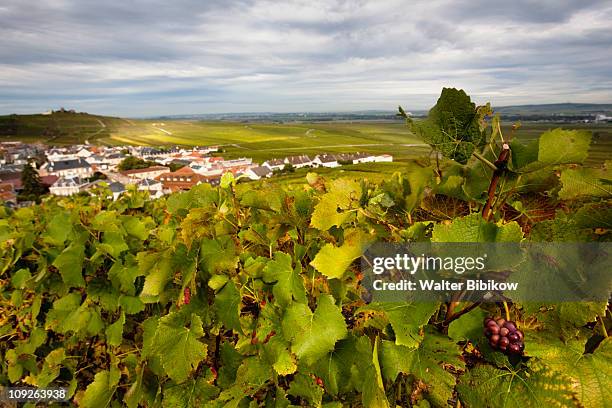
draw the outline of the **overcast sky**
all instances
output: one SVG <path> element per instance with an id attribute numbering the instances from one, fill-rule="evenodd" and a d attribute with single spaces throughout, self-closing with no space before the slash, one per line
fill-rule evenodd
<path id="1" fill-rule="evenodd" d="M 0 5 L 0 113 L 38 112 L 62 106 L 88 112 L 124 116 L 233 112 L 339 111 L 368 109 L 393 110 L 399 104 L 414 110 L 433 106 L 443 85 L 463 88 L 479 102 L 490 100 L 495 105 L 559 102 L 612 102 L 612 1 L 521 0 L 371 1 L 165 0 L 161 1 L 69 0 L 1 0 Z"/>

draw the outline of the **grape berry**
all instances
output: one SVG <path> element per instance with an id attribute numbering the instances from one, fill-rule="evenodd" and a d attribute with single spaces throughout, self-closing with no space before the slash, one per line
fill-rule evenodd
<path id="1" fill-rule="evenodd" d="M 490 317 L 484 318 L 484 333 L 489 341 L 489 345 L 495 350 L 498 350 L 511 355 L 522 355 L 524 348 L 524 344 L 523 342 L 524 336 L 522 332 L 518 330 L 515 323 L 511 321 L 507 321 L 500 317 L 494 319 Z"/>

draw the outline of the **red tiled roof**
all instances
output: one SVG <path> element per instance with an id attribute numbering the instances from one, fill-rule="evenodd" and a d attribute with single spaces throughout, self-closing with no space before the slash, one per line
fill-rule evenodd
<path id="1" fill-rule="evenodd" d="M 183 167 L 173 172 L 166 174 L 171 176 L 174 175 L 186 175 L 195 174 L 195 172 L 190 167 L 186 166 Z"/>
<path id="2" fill-rule="evenodd" d="M 59 178 L 58 176 L 52 175 L 46 175 L 48 176 L 44 176 L 40 177 L 42 184 L 48 187 L 54 184 Z"/>
<path id="3" fill-rule="evenodd" d="M 13 184 L 9 183 L 0 183 L 0 192 L 4 193 L 5 192 L 11 192 L 15 189 L 14 188 Z"/>

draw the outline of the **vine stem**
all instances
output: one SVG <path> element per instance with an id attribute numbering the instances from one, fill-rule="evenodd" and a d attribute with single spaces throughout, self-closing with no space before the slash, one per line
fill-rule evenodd
<path id="1" fill-rule="evenodd" d="M 479 153 L 475 151 L 472 154 L 478 159 L 493 170 L 493 171 L 497 171 L 499 169 L 498 168 L 495 164 L 491 162 Z"/>
<path id="2" fill-rule="evenodd" d="M 503 170 L 506 166 L 510 156 L 510 148 L 508 144 L 504 144 L 501 152 L 497 160 L 494 165 L 496 169 L 493 174 L 489 187 L 487 195 L 487 200 L 483 209 L 482 214 L 483 218 L 488 221 L 490 217 L 491 213 L 491 209 L 495 198 L 495 194 L 499 180 L 504 172 Z"/>
<path id="3" fill-rule="evenodd" d="M 608 338 L 609 337 L 608 334 L 607 329 L 606 327 L 603 319 L 602 316 L 599 315 L 598 317 L 600 321 L 602 329 L 602 333 L 604 336 L 604 338 Z"/>
<path id="4" fill-rule="evenodd" d="M 503 304 L 505 312 L 505 317 L 507 321 L 510 321 L 510 314 L 507 302 L 505 301 L 503 301 Z"/>
<path id="5" fill-rule="evenodd" d="M 446 326 L 450 324 L 453 321 L 457 319 L 467 313 L 468 313 L 478 307 L 481 303 L 482 302 L 474 302 L 460 311 L 450 316 L 444 321 L 444 325 Z"/>

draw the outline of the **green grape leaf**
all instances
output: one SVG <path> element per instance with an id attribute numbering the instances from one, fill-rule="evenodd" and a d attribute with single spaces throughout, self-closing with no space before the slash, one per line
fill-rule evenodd
<path id="1" fill-rule="evenodd" d="M 349 211 L 354 208 L 358 203 L 362 193 L 361 187 L 358 182 L 346 179 L 336 179 L 330 183 L 329 192 L 322 195 L 312 214 L 311 223 L 312 227 L 316 228 L 322 231 L 328 230 L 333 226 L 340 226 L 347 221 L 354 215 L 354 211 Z"/>
<path id="2" fill-rule="evenodd" d="M 201 246 L 200 256 L 202 260 L 202 266 L 207 272 L 212 274 L 227 271 L 233 271 L 236 269 L 238 261 L 237 250 L 235 243 L 229 236 L 223 236 L 216 239 L 203 239 Z"/>
<path id="3" fill-rule="evenodd" d="M 45 329 L 52 329 L 60 333 L 65 333 L 74 332 L 80 334 L 93 336 L 99 334 L 104 327 L 104 325 L 97 307 L 88 305 L 87 302 L 81 303 L 81 294 L 73 292 L 57 300 L 53 303 L 53 307 L 47 314 Z"/>
<path id="4" fill-rule="evenodd" d="M 274 283 L 273 294 L 278 304 L 283 307 L 289 305 L 293 299 L 300 303 L 306 303 L 306 294 L 303 279 L 300 273 L 301 265 L 297 265 L 293 269 L 291 256 L 282 252 L 276 252 L 274 255 L 274 260 L 268 262 L 263 270 L 263 279 L 265 283 Z"/>
<path id="5" fill-rule="evenodd" d="M 40 373 L 36 377 L 36 386 L 40 388 L 45 388 L 55 380 L 58 376 L 60 374 L 61 364 L 65 359 L 66 357 L 64 348 L 60 348 L 52 351 L 46 356 Z"/>
<path id="6" fill-rule="evenodd" d="M 291 383 L 287 394 L 294 396 L 303 398 L 309 402 L 309 406 L 314 407 L 320 407 L 324 391 L 316 382 L 314 378 L 298 372 L 294 377 L 293 381 Z"/>
<path id="7" fill-rule="evenodd" d="M 379 359 L 378 345 L 379 343 L 378 337 L 375 340 L 372 355 L 372 362 L 366 370 L 364 377 L 364 380 L 362 392 L 362 401 L 365 407 L 389 408 L 389 404 L 385 392 Z"/>
<path id="8" fill-rule="evenodd" d="M 107 343 L 112 346 L 119 346 L 123 340 L 122 335 L 123 337 L 123 326 L 125 323 L 125 313 L 122 312 L 119 318 L 112 324 L 108 326 L 105 333 L 107 339 Z"/>
<path id="9" fill-rule="evenodd" d="M 137 314 L 145 309 L 145 305 L 139 297 L 132 296 L 120 295 L 119 300 L 119 304 L 124 312 L 128 315 Z"/>
<path id="10" fill-rule="evenodd" d="M 124 397 L 124 402 L 128 408 L 137 408 L 140 406 L 146 406 L 153 405 L 158 389 L 157 388 L 157 384 L 149 381 L 151 378 L 146 372 L 142 365 L 135 368 L 136 372 L 136 379 L 127 391 Z"/>
<path id="11" fill-rule="evenodd" d="M 456 381 L 455 376 L 447 370 L 450 366 L 454 370 L 460 370 L 465 368 L 465 364 L 461 358 L 461 351 L 454 341 L 439 333 L 430 326 L 426 326 L 424 339 L 418 348 L 414 349 L 398 345 L 390 341 L 383 341 L 380 356 L 383 374 L 385 378 L 393 381 L 400 372 L 406 374 L 413 375 L 427 385 L 427 390 L 425 396 L 434 406 L 444 406 L 452 396 Z"/>
<path id="12" fill-rule="evenodd" d="M 359 372 L 357 365 L 369 362 L 369 339 L 366 337 L 360 337 L 368 343 L 366 346 L 368 352 L 361 354 L 357 347 L 358 339 L 349 333 L 346 339 L 338 341 L 332 351 L 318 360 L 312 368 L 314 373 L 322 379 L 325 386 L 326 392 L 332 395 L 336 395 L 340 392 L 349 392 L 354 386 L 354 382 L 361 384 L 363 378 Z M 353 376 L 358 377 L 353 380 Z"/>
<path id="13" fill-rule="evenodd" d="M 509 408 L 540 407 L 558 406 L 563 407 L 573 407 L 578 406 L 575 399 L 575 394 L 571 391 L 566 377 L 549 369 L 540 362 L 530 361 L 527 369 L 516 371 L 500 370 L 490 366 L 477 366 L 469 370 L 460 378 L 460 383 L 456 386 L 462 405 L 468 408 L 491 407 Z"/>
<path id="14" fill-rule="evenodd" d="M 510 145 L 512 154 L 512 169 L 522 174 L 530 173 L 542 173 L 536 179 L 524 180 L 524 183 L 532 183 L 538 180 L 542 181 L 550 171 L 543 173 L 541 172 L 552 166 L 567 164 L 581 164 L 586 160 L 591 140 L 591 132 L 582 130 L 565 130 L 558 128 L 544 133 L 536 140 L 534 140 L 525 145 L 521 143 L 518 139 L 513 140 Z"/>
<path id="15" fill-rule="evenodd" d="M 422 327 L 427 324 L 440 305 L 434 302 L 430 303 L 420 302 L 411 303 L 405 302 L 386 302 L 384 303 L 372 303 L 366 306 L 361 307 L 357 312 L 383 312 L 391 325 L 395 334 L 395 344 L 402 345 L 412 348 L 417 348 L 422 341 L 423 337 L 420 332 Z"/>
<path id="16" fill-rule="evenodd" d="M 585 242 L 590 241 L 590 231 L 587 231 L 577 225 L 573 217 L 568 217 L 561 212 L 557 212 L 556 216 L 554 219 L 542 221 L 535 224 L 529 236 L 529 240 L 535 242 Z"/>
<path id="17" fill-rule="evenodd" d="M 361 256 L 373 240 L 373 237 L 367 233 L 359 229 L 346 229 L 344 241 L 341 246 L 337 247 L 330 243 L 326 244 L 317 254 L 311 264 L 320 272 L 329 278 L 342 278 L 351 263 L 357 258 Z"/>
<path id="18" fill-rule="evenodd" d="M 444 88 L 435 106 L 430 110 L 426 119 L 418 121 L 409 120 L 411 131 L 445 156 L 465 165 L 474 151 L 486 143 L 486 133 L 480 129 L 479 116 L 475 105 L 464 91 L 453 88 Z"/>
<path id="19" fill-rule="evenodd" d="M 53 216 L 46 226 L 45 232 L 41 236 L 44 241 L 52 245 L 59 246 L 63 245 L 66 240 L 70 236 L 71 228 L 66 227 L 71 225 L 70 218 L 69 214 L 63 212 L 59 212 Z"/>
<path id="20" fill-rule="evenodd" d="M 130 235 L 135 237 L 142 241 L 148 238 L 150 232 L 148 227 L 144 220 L 134 216 L 122 216 L 121 218 L 126 232 Z"/>
<path id="21" fill-rule="evenodd" d="M 20 289 L 24 289 L 28 280 L 31 279 L 32 275 L 28 269 L 23 268 L 14 273 L 11 279 L 11 283 L 15 288 Z"/>
<path id="22" fill-rule="evenodd" d="M 98 231 L 105 232 L 118 232 L 122 229 L 120 225 L 119 217 L 116 211 L 102 211 L 96 214 L 91 223 L 92 228 Z"/>
<path id="23" fill-rule="evenodd" d="M 115 259 L 119 257 L 121 253 L 128 250 L 129 248 L 124 238 L 124 234 L 121 232 L 109 231 L 103 233 L 102 244 L 96 245 L 96 248 L 103 253 L 107 253 Z"/>
<path id="24" fill-rule="evenodd" d="M 218 388 L 208 383 L 205 378 L 200 377 L 195 380 L 191 379 L 186 382 L 181 384 L 169 383 L 164 386 L 163 391 L 162 407 L 167 408 L 195 408 L 211 406 L 213 404 L 206 404 L 218 396 L 219 392 Z"/>
<path id="25" fill-rule="evenodd" d="M 584 407 L 604 407 L 603 401 L 609 401 L 612 396 L 612 369 L 609 362 L 612 357 L 612 341 L 608 338 L 604 339 L 593 353 L 584 353 L 587 339 L 573 337 L 562 340 L 557 331 L 547 330 L 542 332 L 530 331 L 525 331 L 526 341 L 525 355 L 537 357 L 553 370 L 569 377 L 572 390 L 576 392 L 578 398 Z"/>
<path id="26" fill-rule="evenodd" d="M 484 220 L 480 214 L 475 213 L 464 217 L 456 218 L 449 224 L 443 224 L 439 223 L 434 226 L 432 237 L 432 242 L 520 242 L 523 237 L 523 233 L 519 224 L 514 221 L 505 224 L 488 222 Z"/>
<path id="27" fill-rule="evenodd" d="M 27 340 L 19 343 L 15 350 L 18 355 L 27 354 L 34 354 L 38 347 L 39 347 L 44 343 L 47 338 L 47 332 L 43 328 L 37 327 L 32 329 Z"/>
<path id="28" fill-rule="evenodd" d="M 193 187 L 187 192 L 176 193 L 169 196 L 167 202 L 167 209 L 171 214 L 184 213 L 188 210 L 194 208 L 203 208 L 210 207 L 218 198 L 218 192 L 208 183 L 203 183 Z"/>
<path id="29" fill-rule="evenodd" d="M 575 379 L 574 383 L 580 402 L 586 407 L 604 407 L 607 402 L 612 401 L 612 368 L 610 364 L 612 360 L 612 341 L 609 337 L 604 340 L 592 354 L 585 354 L 578 359 L 570 369 L 564 373 Z"/>
<path id="30" fill-rule="evenodd" d="M 297 369 L 297 364 L 295 356 L 289 351 L 290 343 L 280 336 L 274 335 L 263 345 L 263 354 L 268 362 L 269 361 L 276 372 L 281 375 L 289 375 L 295 373 Z"/>
<path id="31" fill-rule="evenodd" d="M 334 348 L 335 343 L 347 335 L 346 323 L 340 309 L 334 303 L 333 297 L 329 295 L 323 295 L 319 298 L 317 308 L 313 314 L 306 304 L 294 303 L 288 307 L 282 321 L 282 328 L 284 335 L 291 343 L 291 349 L 305 364 L 310 365 Z"/>
<path id="32" fill-rule="evenodd" d="M 538 161 L 548 165 L 582 163 L 586 160 L 591 140 L 591 132 L 582 130 L 565 130 L 558 128 L 559 129 L 550 130 L 542 134 L 539 139 Z"/>
<path id="33" fill-rule="evenodd" d="M 246 396 L 255 394 L 260 389 L 269 381 L 273 378 L 272 370 L 269 365 L 256 356 L 252 356 L 244 359 L 238 369 L 236 376 L 236 383 L 231 387 L 223 391 L 219 396 L 218 400 L 226 402 L 225 407 L 238 407 L 239 402 Z"/>
<path id="34" fill-rule="evenodd" d="M 202 322 L 195 314 L 192 318 L 190 328 L 186 328 L 183 323 L 180 316 L 173 314 L 169 314 L 160 319 L 156 329 L 151 352 L 159 356 L 162 364 L 166 373 L 171 379 L 177 383 L 181 383 L 187 380 L 189 375 L 207 355 L 207 346 L 197 339 L 203 336 Z"/>
<path id="35" fill-rule="evenodd" d="M 452 321 L 449 326 L 448 331 L 448 336 L 456 341 L 464 341 L 469 340 L 474 341 L 482 335 L 483 329 L 483 319 L 487 316 L 487 312 L 480 308 L 476 308 Z"/>
<path id="36" fill-rule="evenodd" d="M 221 365 L 218 373 L 217 384 L 222 388 L 228 388 L 235 382 L 237 371 L 244 357 L 228 342 L 225 342 L 221 345 L 220 352 Z"/>
<path id="37" fill-rule="evenodd" d="M 139 268 L 138 264 L 132 261 L 123 263 L 119 260 L 116 260 L 108 271 L 108 277 L 112 282 L 114 287 L 129 295 L 134 295 L 135 293 L 134 281 L 139 276 L 143 276 L 146 272 Z"/>
<path id="38" fill-rule="evenodd" d="M 152 356 L 154 351 L 155 334 L 157 330 L 159 323 L 159 317 L 153 316 L 148 318 L 142 323 L 143 333 L 142 349 L 141 356 L 145 358 Z"/>
<path id="39" fill-rule="evenodd" d="M 140 252 L 137 256 L 139 268 L 139 274 L 145 276 L 145 282 L 140 296 L 142 301 L 146 303 L 152 303 L 157 301 L 158 297 L 162 292 L 167 284 L 172 278 L 172 263 L 170 251 L 166 250 L 159 253 Z"/>
<path id="40" fill-rule="evenodd" d="M 110 371 L 107 370 L 98 372 L 95 376 L 93 381 L 87 388 L 79 405 L 80 407 L 91 408 L 104 408 L 111 405 L 112 398 L 117 388 L 121 375 L 120 370 L 113 366 Z"/>
<path id="41" fill-rule="evenodd" d="M 430 167 L 422 167 L 409 163 L 405 176 L 409 183 L 409 192 L 405 197 L 405 202 L 404 207 L 405 211 L 410 212 L 417 208 L 423 197 L 426 189 L 432 182 L 433 172 Z"/>
<path id="42" fill-rule="evenodd" d="M 270 188 L 262 189 L 250 189 L 246 191 L 241 195 L 240 200 L 241 204 L 247 207 L 259 209 L 269 210 L 280 213 L 285 192 L 281 190 L 275 185 L 273 186 L 266 186 Z"/>
<path id="43" fill-rule="evenodd" d="M 531 168 L 525 167 L 529 165 L 541 167 L 541 165 L 537 164 L 539 149 L 539 139 L 532 140 L 532 141 L 525 145 L 520 140 L 515 138 L 510 143 L 512 168 L 517 170 L 519 169 L 523 172 Z"/>
<path id="44" fill-rule="evenodd" d="M 242 301 L 240 293 L 233 281 L 228 281 L 216 295 L 214 299 L 214 303 L 218 317 L 225 327 L 236 331 L 242 334 L 242 328 L 239 321 L 240 307 Z"/>
<path id="45" fill-rule="evenodd" d="M 589 228 L 599 228 L 612 229 L 612 207 L 609 202 L 602 202 L 598 203 L 591 203 L 581 206 L 573 216 L 574 221 L 577 227 L 582 229 Z"/>
<path id="46" fill-rule="evenodd" d="M 559 198 L 566 200 L 571 200 L 586 197 L 601 197 L 612 198 L 612 171 L 602 169 L 582 168 L 570 169 L 562 170 L 560 179 L 562 184 L 562 188 L 558 193 Z"/>
<path id="47" fill-rule="evenodd" d="M 86 285 L 82 275 L 83 262 L 85 257 L 85 248 L 83 244 L 77 243 L 72 243 L 57 256 L 54 261 L 53 264 L 59 271 L 62 277 L 62 279 L 68 286 L 75 287 L 82 287 Z"/>

